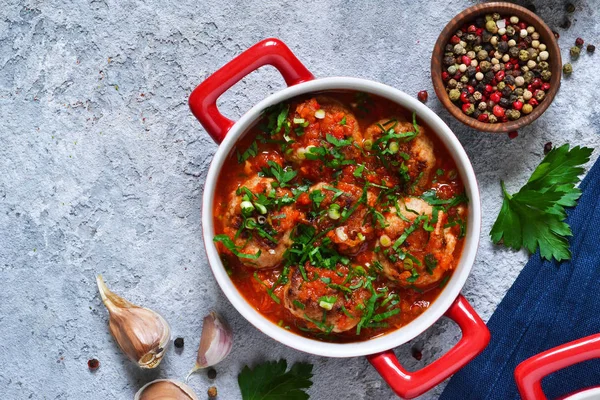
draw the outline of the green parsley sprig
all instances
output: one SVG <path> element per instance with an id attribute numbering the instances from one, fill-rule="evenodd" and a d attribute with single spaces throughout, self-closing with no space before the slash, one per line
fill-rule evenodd
<path id="1" fill-rule="evenodd" d="M 515 194 L 511 195 L 507 192 L 503 181 L 501 184 L 504 198 L 502 207 L 490 233 L 492 241 L 497 244 L 501 242 L 508 247 L 518 250 L 524 247 L 532 254 L 539 248 L 541 256 L 545 259 L 549 260 L 553 258 L 558 261 L 567 260 L 571 258 L 567 237 L 573 235 L 570 226 L 565 222 L 566 216 L 565 208 L 575 206 L 577 200 L 581 195 L 581 191 L 574 186 L 579 182 L 579 176 L 585 171 L 581 166 L 589 161 L 593 149 L 577 146 L 569 150 L 570 145 L 566 144 L 549 152 L 535 170 L 526 184 Z"/>
<path id="2" fill-rule="evenodd" d="M 251 369 L 246 365 L 238 376 L 238 382 L 241 392 L 243 400 L 278 400 L 282 399 L 293 400 L 307 400 L 310 396 L 304 391 L 312 386 L 312 371 L 313 365 L 306 363 L 295 363 L 286 373 L 287 367 L 287 363 L 284 359 L 277 361 L 268 361 L 258 365 Z"/>

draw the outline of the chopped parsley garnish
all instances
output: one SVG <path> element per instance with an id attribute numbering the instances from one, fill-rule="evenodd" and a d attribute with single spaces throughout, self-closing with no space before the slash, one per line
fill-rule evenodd
<path id="1" fill-rule="evenodd" d="M 254 260 L 259 259 L 261 252 L 259 249 L 256 254 L 248 254 L 240 252 L 238 247 L 234 243 L 229 236 L 223 234 L 219 234 L 221 235 L 216 235 L 213 239 L 214 242 L 218 242 L 222 243 L 225 247 L 235 255 L 240 258 L 244 258 Z"/>
<path id="2" fill-rule="evenodd" d="M 274 289 L 270 287 L 258 277 L 258 273 L 255 271 L 253 275 L 254 279 L 267 289 L 267 292 L 270 297 L 278 304 L 280 304 L 280 299 L 274 294 L 273 290 Z"/>
<path id="3" fill-rule="evenodd" d="M 284 187 L 297 176 L 297 171 L 294 170 L 288 167 L 283 168 L 277 163 L 271 160 L 267 161 L 269 168 L 263 168 L 262 173 L 266 176 L 271 176 L 275 178 L 279 183 L 280 187 Z"/>
<path id="4" fill-rule="evenodd" d="M 318 209 L 323 201 L 325 200 L 326 196 L 321 190 L 313 190 L 309 195 L 310 200 L 313 202 L 314 206 Z"/>
<path id="5" fill-rule="evenodd" d="M 258 145 L 256 140 L 251 144 L 241 155 L 238 151 L 237 154 L 238 163 L 242 163 L 249 159 L 249 158 L 254 157 L 258 154 Z"/>
<path id="6" fill-rule="evenodd" d="M 424 259 L 424 263 L 427 271 L 429 275 L 433 275 L 433 272 L 437 266 L 438 262 L 434 255 L 429 253 L 425 255 Z"/>

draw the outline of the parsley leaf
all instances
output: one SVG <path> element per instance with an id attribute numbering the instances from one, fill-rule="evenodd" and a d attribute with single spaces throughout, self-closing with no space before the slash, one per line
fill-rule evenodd
<path id="1" fill-rule="evenodd" d="M 504 197 L 502 207 L 497 219 L 492 228 L 490 235 L 493 242 L 497 244 L 501 242 L 508 247 L 518 250 L 524 247 L 532 254 L 539 248 L 542 258 L 549 260 L 553 258 L 558 261 L 567 260 L 571 258 L 567 236 L 573 236 L 570 227 L 565 221 L 566 217 L 565 207 L 573 207 L 582 192 L 574 186 L 579 182 L 579 175 L 585 171 L 581 166 L 589 161 L 593 149 L 577 146 L 569 150 L 570 145 L 566 144 L 549 152 L 524 186 L 516 194 L 511 195 L 507 192 L 503 182 L 501 182 Z"/>
<path id="2" fill-rule="evenodd" d="M 249 254 L 243 253 L 238 251 L 239 249 L 231 239 L 230 237 L 224 234 L 219 234 L 221 235 L 216 235 L 213 239 L 214 242 L 220 242 L 230 251 L 235 255 L 240 258 L 252 259 L 253 260 L 258 259 L 261 253 L 260 249 L 254 254 Z"/>
<path id="3" fill-rule="evenodd" d="M 287 167 L 283 168 L 277 163 L 271 160 L 267 161 L 269 168 L 263 168 L 262 171 L 265 176 L 271 176 L 275 178 L 279 183 L 281 187 L 285 187 L 287 183 L 294 179 L 298 172 Z"/>
<path id="4" fill-rule="evenodd" d="M 328 142 L 336 147 L 342 147 L 350 145 L 353 141 L 350 139 L 338 139 L 330 134 L 328 133 L 326 136 L 327 143 Z"/>
<path id="5" fill-rule="evenodd" d="M 312 386 L 312 364 L 304 363 L 295 363 L 286 373 L 287 367 L 287 363 L 284 359 L 277 361 L 268 361 L 258 365 L 251 369 L 246 365 L 238 376 L 238 380 L 243 400 L 277 400 L 281 399 L 296 400 L 304 400 L 309 399 L 309 395 L 304 391 Z"/>

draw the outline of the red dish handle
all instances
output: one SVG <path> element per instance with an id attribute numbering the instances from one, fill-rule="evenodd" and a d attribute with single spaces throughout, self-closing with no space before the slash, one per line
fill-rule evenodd
<path id="1" fill-rule="evenodd" d="M 479 354 L 488 345 L 490 338 L 490 333 L 485 324 L 463 296 L 459 295 L 445 315 L 455 321 L 459 326 L 462 332 L 462 338 L 453 348 L 439 359 L 418 371 L 410 372 L 404 369 L 400 364 L 392 349 L 378 354 L 367 356 L 367 358 L 397 395 L 407 399 L 411 399 L 426 392 L 459 370 Z"/>
<path id="2" fill-rule="evenodd" d="M 189 103 L 192 112 L 216 143 L 221 143 L 228 131 L 235 123 L 221 114 L 216 105 L 216 101 L 222 94 L 248 74 L 265 65 L 271 65 L 278 69 L 288 86 L 315 79 L 314 77 L 283 42 L 274 38 L 270 38 L 257 43 L 229 62 L 211 75 L 199 85 L 195 89 L 190 96 Z"/>
<path id="3" fill-rule="evenodd" d="M 544 377 L 559 370 L 578 363 L 595 358 L 600 358 L 600 334 L 595 334 L 551 349 L 534 356 L 524 361 L 517 366 L 514 373 L 517 386 L 523 400 L 547 400 L 542 389 L 541 382 Z"/>

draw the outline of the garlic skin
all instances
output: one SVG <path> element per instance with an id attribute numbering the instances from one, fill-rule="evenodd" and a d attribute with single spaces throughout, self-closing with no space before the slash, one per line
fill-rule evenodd
<path id="1" fill-rule="evenodd" d="M 184 383 L 167 379 L 158 379 L 144 385 L 134 396 L 134 400 L 199 400 L 197 396 L 191 388 Z"/>
<path id="2" fill-rule="evenodd" d="M 97 276 L 97 284 L 103 302 L 109 313 L 109 329 L 116 342 L 124 353 L 141 368 L 156 368 L 160 363 L 171 338 L 170 327 L 163 317 L 152 310 L 135 305 L 110 291 L 106 285 L 101 275 Z"/>
<path id="3" fill-rule="evenodd" d="M 186 382 L 192 374 L 200 369 L 208 368 L 215 365 L 221 361 L 230 353 L 233 343 L 233 334 L 227 322 L 220 317 L 216 312 L 212 311 L 204 318 L 199 348 L 196 363 L 186 378 Z"/>

